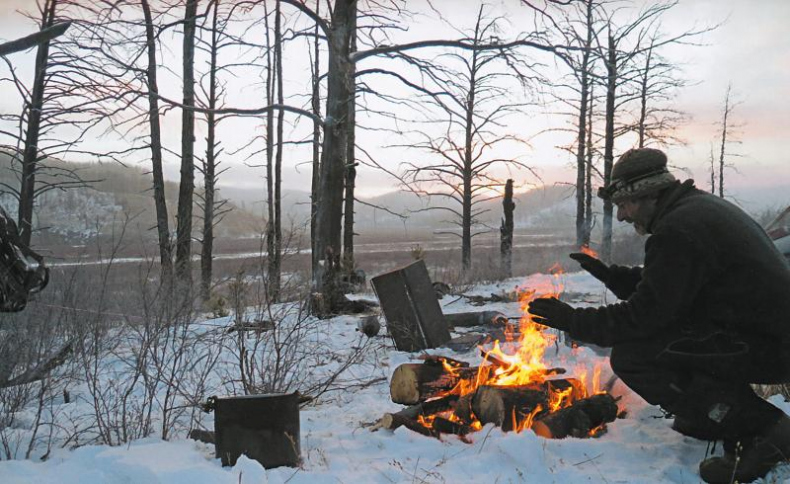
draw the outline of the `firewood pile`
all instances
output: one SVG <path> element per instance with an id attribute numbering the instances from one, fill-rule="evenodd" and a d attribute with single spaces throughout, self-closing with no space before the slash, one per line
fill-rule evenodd
<path id="1" fill-rule="evenodd" d="M 563 368 L 546 368 L 536 371 L 528 383 L 504 384 L 496 377 L 508 371 L 511 364 L 485 352 L 482 366 L 472 367 L 468 363 L 441 356 L 429 356 L 421 363 L 405 363 L 396 368 L 390 383 L 391 401 L 407 406 L 396 413 L 386 413 L 373 427 L 373 431 L 382 428 L 392 430 L 403 427 L 424 435 L 438 438 L 443 434 L 465 435 L 481 429 L 484 425 L 492 423 L 507 432 L 531 429 L 537 434 L 545 438 L 586 437 L 600 435 L 607 424 L 614 421 L 618 414 L 617 399 L 605 392 L 588 395 L 583 383 L 576 378 L 562 377 L 566 372 Z"/>

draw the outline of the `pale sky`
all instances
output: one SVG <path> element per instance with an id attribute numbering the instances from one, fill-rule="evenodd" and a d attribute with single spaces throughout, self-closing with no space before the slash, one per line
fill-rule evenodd
<path id="1" fill-rule="evenodd" d="M 758 198 L 772 194 L 767 202 L 778 205 L 790 203 L 790 158 L 784 145 L 790 138 L 790 35 L 786 32 L 790 18 L 790 0 L 683 0 L 664 18 L 663 27 L 668 31 L 677 31 L 724 22 L 723 26 L 700 39 L 706 46 L 676 48 L 664 54 L 680 63 L 691 84 L 679 93 L 676 106 L 691 117 L 678 133 L 689 144 L 668 149 L 672 163 L 690 170 L 700 186 L 706 184 L 708 155 L 716 137 L 727 84 L 732 82 L 734 98 L 740 103 L 733 113 L 734 122 L 740 125 L 737 136 L 741 144 L 730 149 L 743 156 L 735 160 L 739 171 L 728 174 L 727 187 L 736 198 Z M 510 128 L 531 141 L 532 149 L 510 155 L 520 157 L 538 170 L 546 183 L 575 181 L 571 155 L 555 147 L 571 139 L 556 133 L 534 136 L 548 126 L 560 127 L 565 120 L 546 115 L 553 107 L 530 107 L 522 118 L 512 118 Z M 19 9 L 35 9 L 34 0 L 0 0 L 0 38 L 7 40 L 35 31 L 36 26 L 15 11 Z M 383 149 L 393 138 L 381 133 L 361 133 L 357 141 L 393 171 L 400 160 L 422 156 L 414 151 Z M 263 169 L 246 167 L 242 153 L 235 156 L 225 155 L 224 162 L 229 168 L 220 183 L 261 187 L 263 199 Z M 286 167 L 283 174 L 286 188 L 308 190 L 310 175 L 308 166 L 294 167 L 309 158 L 309 152 L 295 149 L 286 153 Z M 227 122 L 222 135 L 228 154 L 261 131 L 262 122 L 246 118 Z M 472 26 L 479 3 L 470 1 L 434 0 L 434 4 L 457 27 Z M 264 105 L 255 86 L 261 80 L 252 73 L 235 81 L 227 105 L 250 107 Z M 449 28 L 428 16 L 409 21 L 409 30 L 393 41 L 448 37 Z M 294 47 L 286 51 L 286 65 L 293 67 L 285 89 L 293 92 L 309 92 L 309 72 L 294 67 L 306 64 L 306 53 Z M 392 190 L 398 185 L 385 174 L 362 167 L 359 171 L 358 193 L 366 197 Z M 512 0 L 491 1 L 493 10 L 507 14 L 515 36 L 520 28 L 532 25 L 524 8 L 514 8 Z M 174 109 L 164 119 L 165 142 L 176 152 L 180 143 L 180 113 Z M 22 105 L 12 86 L 0 83 L 0 112 L 17 112 Z M 31 77 L 35 53 L 30 51 L 10 56 L 21 77 Z M 162 91 L 167 98 L 180 99 L 180 83 L 171 75 L 163 74 Z M 166 43 L 172 52 L 164 57 L 176 73 L 180 70 L 180 38 Z M 171 155 L 166 163 L 167 177 L 177 179 L 179 161 Z M 311 124 L 303 119 L 295 128 L 285 129 L 295 137 L 301 137 Z M 538 182 L 530 174 L 514 173 L 517 182 L 525 185 Z M 634 140 L 622 140 L 615 153 L 624 152 Z M 359 68 L 373 66 L 379 60 L 364 60 Z M 107 139 L 90 143 L 121 145 Z M 7 76 L 7 68 L 0 64 L 0 76 Z M 197 135 L 199 153 L 204 133 Z M 410 2 L 408 7 L 420 7 L 422 2 Z M 369 123 L 378 123 L 371 117 Z"/>

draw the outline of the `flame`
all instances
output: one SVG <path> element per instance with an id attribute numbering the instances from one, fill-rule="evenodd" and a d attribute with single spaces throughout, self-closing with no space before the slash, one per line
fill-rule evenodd
<path id="1" fill-rule="evenodd" d="M 581 252 L 592 257 L 599 258 L 599 256 L 597 252 L 589 247 L 588 245 L 582 245 L 580 249 Z"/>
<path id="2" fill-rule="evenodd" d="M 534 322 L 528 308 L 531 301 L 544 297 L 559 297 L 564 288 L 562 267 L 556 264 L 550 268 L 548 277 L 534 281 L 529 288 L 517 287 L 522 315 L 517 326 L 509 323 L 504 330 L 504 342 L 495 341 L 489 349 L 479 347 L 484 358 L 474 378 L 461 377 L 462 368 L 456 362 L 440 359 L 444 369 L 449 375 L 459 377 L 456 386 L 444 395 L 457 395 L 461 398 L 474 393 L 480 386 L 523 386 L 544 385 L 549 374 L 544 356 L 547 348 L 555 342 L 557 336 L 545 327 Z M 600 363 L 592 370 L 592 381 L 587 381 L 589 371 L 584 367 L 575 370 L 581 385 L 558 388 L 552 385 L 545 385 L 549 392 L 547 406 L 538 405 L 527 414 L 514 408 L 508 418 L 510 426 L 517 432 L 532 428 L 535 418 L 543 412 L 553 412 L 572 405 L 574 400 L 592 394 L 602 393 L 600 389 Z M 479 430 L 483 426 L 472 414 L 472 421 L 458 417 L 454 410 L 438 414 L 453 422 L 469 426 L 473 430 Z M 423 425 L 431 429 L 435 416 L 421 416 L 417 420 Z M 591 255 L 598 255 L 588 247 L 583 247 L 582 251 Z M 594 429 L 591 434 L 597 433 L 600 429 Z"/>

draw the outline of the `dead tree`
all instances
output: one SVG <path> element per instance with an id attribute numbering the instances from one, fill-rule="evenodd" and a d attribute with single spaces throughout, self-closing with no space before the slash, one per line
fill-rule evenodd
<path id="1" fill-rule="evenodd" d="M 718 166 L 718 191 L 719 197 L 724 198 L 724 175 L 725 169 L 733 166 L 727 162 L 727 156 L 738 156 L 727 152 L 727 148 L 728 144 L 739 143 L 733 134 L 735 129 L 739 127 L 732 122 L 731 116 L 734 109 L 738 103 L 734 102 L 732 98 L 732 86 L 730 82 L 727 87 L 724 100 L 722 111 L 721 129 L 719 139 L 719 153 L 717 162 Z M 711 186 L 713 191 L 714 185 L 712 181 Z"/>
<path id="2" fill-rule="evenodd" d="M 520 138 L 503 130 L 506 117 L 521 111 L 528 103 L 514 99 L 510 94 L 513 85 L 527 86 L 533 76 L 531 65 L 513 48 L 486 50 L 474 48 L 470 51 L 449 52 L 439 57 L 444 60 L 442 65 L 400 54 L 399 56 L 413 65 L 430 81 L 430 95 L 424 95 L 424 105 L 434 107 L 436 114 L 430 114 L 426 121 L 442 125 L 443 134 L 419 131 L 415 135 L 424 139 L 410 145 L 433 156 L 427 164 L 406 163 L 406 175 L 421 194 L 447 201 L 448 203 L 426 209 L 447 211 L 453 217 L 447 221 L 460 228 L 462 268 L 466 273 L 472 267 L 472 238 L 488 229 L 480 226 L 479 216 L 486 212 L 478 204 L 491 198 L 485 191 L 504 185 L 491 174 L 494 167 L 500 165 L 517 169 L 530 170 L 515 154 L 512 158 L 499 158 L 491 154 L 492 149 L 507 142 L 514 145 Z M 487 18 L 482 7 L 468 41 L 473 46 L 480 46 L 498 31 L 499 18 Z"/>
<path id="3" fill-rule="evenodd" d="M 183 101 L 181 139 L 181 162 L 179 192 L 177 214 L 177 227 L 175 273 L 182 290 L 186 293 L 191 292 L 191 266 L 192 219 L 194 187 L 194 175 L 195 91 L 194 68 L 196 21 L 197 16 L 198 0 L 187 0 L 184 16 L 183 53 L 182 65 L 183 87 Z"/>
<path id="4" fill-rule="evenodd" d="M 206 142 L 206 155 L 200 170 L 204 178 L 204 188 L 203 193 L 197 195 L 201 198 L 203 213 L 203 224 L 201 242 L 201 296 L 204 301 L 208 301 L 211 296 L 211 285 L 213 269 L 213 256 L 214 228 L 221 217 L 224 202 L 217 197 L 217 180 L 220 173 L 218 157 L 222 151 L 220 144 L 216 137 L 216 129 L 223 117 L 219 116 L 215 112 L 224 93 L 224 89 L 218 78 L 218 57 L 220 49 L 229 44 L 221 42 L 229 19 L 220 16 L 220 0 L 214 0 L 211 4 L 212 9 L 211 22 L 209 29 L 209 40 L 206 49 L 209 55 L 209 70 L 207 74 L 208 92 L 200 82 L 200 86 L 207 99 L 206 106 L 209 111 L 206 114 L 207 137 Z"/>
<path id="5" fill-rule="evenodd" d="M 30 245 L 32 233 L 32 222 L 36 182 L 37 164 L 39 160 L 39 143 L 41 119 L 44 101 L 44 95 L 49 55 L 50 41 L 46 40 L 39 44 L 36 56 L 34 81 L 29 104 L 26 109 L 27 122 L 21 171 L 21 181 L 19 193 L 18 223 L 20 240 L 26 245 Z M 41 7 L 42 16 L 41 27 L 42 31 L 53 27 L 55 23 L 57 0 L 46 0 Z"/>
<path id="6" fill-rule="evenodd" d="M 664 14 L 676 5 L 676 1 L 652 5 L 638 14 L 636 18 L 620 27 L 615 26 L 610 16 L 605 43 L 597 39 L 596 55 L 602 62 L 605 67 L 605 75 L 602 82 L 606 88 L 604 143 L 604 163 L 603 176 L 604 188 L 611 184 L 611 173 L 614 160 L 614 142 L 617 137 L 631 131 L 632 127 L 616 128 L 619 113 L 626 104 L 641 97 L 640 89 L 633 89 L 633 85 L 638 82 L 640 69 L 636 62 L 640 57 L 663 46 L 675 43 L 686 42 L 717 27 L 708 27 L 685 31 L 670 37 L 656 38 L 656 26 Z M 604 204 L 601 258 L 608 261 L 611 257 L 613 205 L 610 200 L 605 200 Z M 627 86 L 631 88 L 630 92 L 621 92 Z"/>
<path id="7" fill-rule="evenodd" d="M 350 129 L 348 135 L 348 140 L 346 146 L 345 191 L 344 197 L 343 234 L 343 262 L 345 271 L 353 271 L 354 265 L 354 209 L 357 159 L 355 154 L 356 142 L 355 129 Z M 348 118 L 349 126 L 356 127 L 356 91 L 355 80 L 356 68 L 355 64 L 350 64 L 349 82 L 355 82 L 348 100 Z M 349 52 L 353 54 L 357 49 L 357 19 L 355 14 L 350 19 L 350 41 Z"/>
<path id="8" fill-rule="evenodd" d="M 505 186 L 505 191 L 503 199 L 503 217 L 500 229 L 500 252 L 502 277 L 507 278 L 512 277 L 512 257 L 513 239 L 514 223 L 513 214 L 515 207 L 513 200 L 513 179 L 507 179 Z"/>
<path id="9" fill-rule="evenodd" d="M 281 0 L 281 2 L 292 6 L 315 22 L 326 39 L 328 50 L 326 108 L 325 112 L 318 193 L 314 198 L 317 208 L 316 213 L 315 230 L 312 236 L 314 246 L 312 287 L 316 293 L 332 285 L 325 277 L 324 260 L 341 253 L 341 242 L 344 179 L 349 131 L 354 128 L 348 124 L 349 99 L 353 94 L 350 80 L 351 66 L 369 57 L 380 56 L 422 48 L 439 47 L 477 51 L 509 49 L 520 47 L 535 48 L 559 55 L 564 50 L 563 46 L 550 45 L 533 35 L 524 35 L 510 42 L 496 42 L 475 45 L 466 39 L 454 40 L 425 40 L 397 45 L 378 45 L 351 53 L 351 33 L 348 27 L 356 16 L 357 4 L 356 0 L 337 0 L 327 20 L 317 14 L 315 10 L 298 0 Z"/>
<path id="10" fill-rule="evenodd" d="M 157 76 L 157 45 L 154 21 L 148 0 L 139 0 L 144 16 L 145 34 L 146 44 L 145 48 L 147 61 L 145 73 L 148 103 L 148 122 L 150 134 L 150 145 L 153 181 L 153 187 L 157 226 L 158 244 L 159 248 L 162 280 L 168 285 L 172 283 L 173 272 L 172 245 L 170 234 L 168 212 L 166 201 L 165 186 L 162 165 L 163 161 L 161 132 L 158 94 L 159 90 Z"/>

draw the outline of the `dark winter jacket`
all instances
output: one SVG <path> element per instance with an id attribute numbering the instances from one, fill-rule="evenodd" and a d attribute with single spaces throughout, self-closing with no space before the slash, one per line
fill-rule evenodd
<path id="1" fill-rule="evenodd" d="M 648 338 L 681 329 L 702 333 L 714 329 L 790 341 L 790 267 L 760 226 L 738 207 L 718 197 L 695 188 L 691 179 L 668 188 L 659 198 L 655 215 L 648 228 L 650 235 L 645 244 L 645 259 L 643 269 L 614 267 L 609 286 L 624 302 L 596 308 L 576 309 L 569 334 L 575 339 L 606 346 L 633 339 Z"/>

